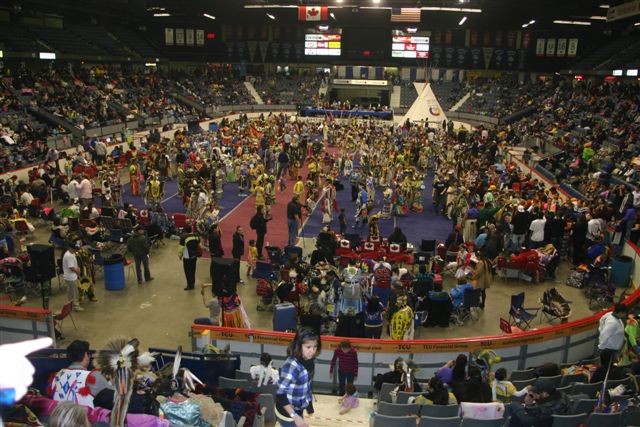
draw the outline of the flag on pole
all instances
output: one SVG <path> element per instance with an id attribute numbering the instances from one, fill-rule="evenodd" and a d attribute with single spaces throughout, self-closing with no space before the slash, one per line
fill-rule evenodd
<path id="1" fill-rule="evenodd" d="M 421 22 L 421 8 L 391 8 L 391 22 Z"/>
<path id="2" fill-rule="evenodd" d="M 298 21 L 323 21 L 328 19 L 328 6 L 299 6 L 298 11 Z"/>

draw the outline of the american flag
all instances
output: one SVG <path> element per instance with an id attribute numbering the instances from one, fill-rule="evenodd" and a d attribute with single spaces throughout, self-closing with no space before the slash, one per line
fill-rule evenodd
<path id="1" fill-rule="evenodd" d="M 391 22 L 420 22 L 421 18 L 421 8 L 391 8 Z"/>

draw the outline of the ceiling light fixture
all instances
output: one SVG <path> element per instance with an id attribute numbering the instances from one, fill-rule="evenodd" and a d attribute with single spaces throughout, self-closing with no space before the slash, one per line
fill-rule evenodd
<path id="1" fill-rule="evenodd" d="M 336 20 L 336 17 L 334 13 L 332 12 L 329 14 L 332 19 Z"/>
<path id="2" fill-rule="evenodd" d="M 610 5 L 606 4 L 602 4 L 598 6 L 600 7 L 599 8 L 607 9 L 610 8 Z"/>
<path id="3" fill-rule="evenodd" d="M 377 4 L 379 4 L 381 0 L 372 0 L 372 3 Z"/>
<path id="4" fill-rule="evenodd" d="M 532 20 L 527 23 L 524 24 L 520 27 L 525 28 L 535 23 L 536 21 L 534 20 Z"/>
<path id="5" fill-rule="evenodd" d="M 590 19 L 595 20 L 605 20 L 608 18 L 605 16 L 590 16 L 589 20 Z"/>
<path id="6" fill-rule="evenodd" d="M 319 25 L 318 28 L 320 31 L 327 31 L 329 28 L 329 26 L 327 25 Z"/>
<path id="7" fill-rule="evenodd" d="M 274 20 L 277 18 L 273 15 L 268 13 L 266 13 L 266 16 L 273 20 Z"/>
<path id="8" fill-rule="evenodd" d="M 156 17 L 167 17 L 172 16 L 168 13 L 154 13 L 153 16 Z"/>
<path id="9" fill-rule="evenodd" d="M 428 7 L 421 7 L 421 10 L 438 11 L 457 12 L 478 13 L 482 13 L 482 9 L 474 8 L 469 8 L 447 7 L 437 7 L 432 6 Z"/>
<path id="10" fill-rule="evenodd" d="M 460 26 L 464 24 L 466 22 L 467 18 L 467 16 L 465 16 L 460 20 L 458 25 Z"/>
<path id="11" fill-rule="evenodd" d="M 216 18 L 215 16 L 205 13 L 203 13 L 203 16 L 209 19 L 215 20 Z"/>
<path id="12" fill-rule="evenodd" d="M 553 23 L 556 24 L 575 25 L 590 26 L 591 24 L 591 22 L 583 21 L 578 21 L 558 20 L 554 20 Z"/>
<path id="13" fill-rule="evenodd" d="M 406 29 L 408 33 L 412 33 L 412 34 L 417 32 L 418 29 L 415 27 L 407 27 L 407 29 Z"/>

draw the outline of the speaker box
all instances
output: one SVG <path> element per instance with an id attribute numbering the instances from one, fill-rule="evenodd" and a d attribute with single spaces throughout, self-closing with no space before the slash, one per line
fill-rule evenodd
<path id="1" fill-rule="evenodd" d="M 217 257 L 213 257 L 211 260 L 210 272 L 211 276 L 213 293 L 218 296 L 221 296 L 223 289 L 231 290 L 235 291 L 236 286 L 240 279 L 238 272 L 239 266 L 239 261 L 233 259 Z"/>
<path id="2" fill-rule="evenodd" d="M 34 244 L 26 246 L 30 258 L 33 272 L 33 278 L 39 282 L 48 281 L 56 276 L 55 253 L 53 245 L 41 244 Z"/>

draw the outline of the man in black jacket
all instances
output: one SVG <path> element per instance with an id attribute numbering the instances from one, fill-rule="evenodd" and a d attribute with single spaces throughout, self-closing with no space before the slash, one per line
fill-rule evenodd
<path id="1" fill-rule="evenodd" d="M 539 379 L 531 388 L 526 396 L 524 406 L 520 403 L 512 403 L 509 408 L 511 418 L 510 427 L 551 427 L 553 424 L 553 415 L 563 415 L 568 414 L 571 407 L 571 401 L 565 393 L 557 391 L 555 385 L 551 381 L 543 379 Z"/>
<path id="2" fill-rule="evenodd" d="M 270 219 L 266 219 L 264 215 L 262 206 L 258 206 L 257 209 L 256 214 L 252 217 L 250 225 L 256 232 L 257 237 L 256 241 L 256 245 L 258 253 L 258 259 L 263 259 L 262 251 L 264 243 L 264 237 L 267 232 L 267 223 Z"/>
<path id="3" fill-rule="evenodd" d="M 520 251 L 525 244 L 526 236 L 532 221 L 532 217 L 530 213 L 525 210 L 524 206 L 518 205 L 511 222 L 513 226 L 512 245 L 514 251 Z"/>
<path id="4" fill-rule="evenodd" d="M 232 247 L 232 254 L 233 258 L 237 260 L 237 277 L 240 277 L 240 264 L 241 258 L 244 254 L 245 250 L 244 237 L 243 230 L 242 226 L 237 226 L 235 233 L 233 234 Z M 245 282 L 241 279 L 240 282 L 242 284 Z"/>

